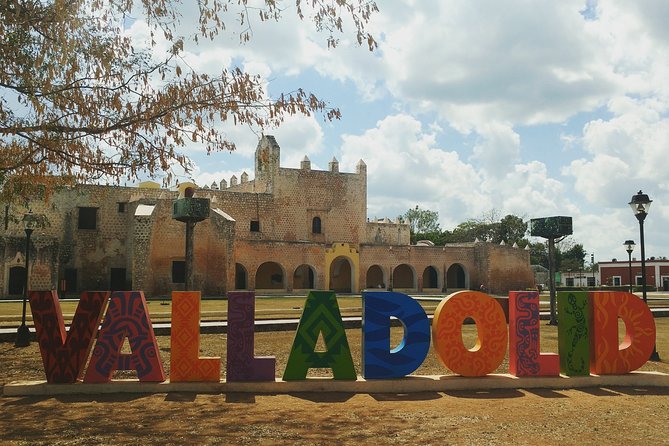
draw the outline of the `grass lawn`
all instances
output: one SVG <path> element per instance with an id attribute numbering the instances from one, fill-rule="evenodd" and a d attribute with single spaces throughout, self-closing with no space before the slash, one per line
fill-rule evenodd
<path id="1" fill-rule="evenodd" d="M 299 318 L 302 312 L 306 296 L 258 296 L 256 300 L 256 319 Z M 206 321 L 227 320 L 227 299 L 202 299 L 201 304 L 201 320 Z M 22 302 L 14 302 L 0 301 L 0 327 L 13 327 L 21 320 Z M 152 321 L 157 322 L 169 321 L 171 317 L 171 301 L 167 299 L 151 299 L 147 301 Z M 337 299 L 343 317 L 360 316 L 362 304 L 361 295 L 338 295 Z M 77 300 L 61 301 L 61 306 L 66 323 L 70 321 L 78 304 Z M 418 300 L 428 314 L 433 314 L 439 302 L 435 300 Z M 649 306 L 654 307 L 669 306 L 669 299 L 662 299 L 654 300 L 652 294 L 649 298 Z M 540 295 L 541 309 L 549 310 L 549 294 L 545 292 Z M 32 319 L 29 307 L 26 312 L 28 321 Z"/>

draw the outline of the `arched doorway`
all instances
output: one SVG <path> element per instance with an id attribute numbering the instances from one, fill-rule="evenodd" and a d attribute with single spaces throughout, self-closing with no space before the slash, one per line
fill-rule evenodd
<path id="1" fill-rule="evenodd" d="M 439 279 L 437 271 L 433 266 L 428 266 L 423 273 L 422 279 L 423 289 L 439 289 Z"/>
<path id="2" fill-rule="evenodd" d="M 285 275 L 282 266 L 275 262 L 266 262 L 260 265 L 256 273 L 255 286 L 256 289 L 285 289 L 286 287 Z"/>
<path id="3" fill-rule="evenodd" d="M 450 266 L 447 271 L 447 287 L 449 290 L 454 289 L 469 289 L 468 278 L 466 272 L 464 268 L 461 264 L 456 263 Z"/>
<path id="4" fill-rule="evenodd" d="M 22 295 L 25 286 L 26 274 L 25 267 L 21 266 L 14 266 L 9 269 L 8 294 L 13 295 Z"/>
<path id="5" fill-rule="evenodd" d="M 386 289 L 386 282 L 382 268 L 378 265 L 372 265 L 368 270 L 366 276 L 366 283 L 365 287 L 368 289 Z"/>
<path id="6" fill-rule="evenodd" d="M 248 276 L 246 268 L 240 263 L 235 263 L 235 290 L 244 290 L 248 289 Z"/>
<path id="7" fill-rule="evenodd" d="M 293 277 L 293 289 L 315 289 L 315 275 L 314 271 L 312 267 L 306 264 L 301 264 L 295 271 Z"/>
<path id="8" fill-rule="evenodd" d="M 352 267 L 349 259 L 345 257 L 337 257 L 331 264 L 329 275 L 330 279 L 329 284 L 329 289 L 338 292 L 343 292 L 348 293 L 352 292 L 353 286 Z"/>
<path id="9" fill-rule="evenodd" d="M 398 289 L 416 289 L 416 284 L 415 275 L 412 267 L 407 264 L 402 264 L 393 269 L 393 288 Z"/>

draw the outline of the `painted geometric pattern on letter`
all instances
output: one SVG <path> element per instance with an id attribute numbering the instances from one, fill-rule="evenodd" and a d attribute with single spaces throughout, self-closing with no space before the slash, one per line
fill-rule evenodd
<path id="1" fill-rule="evenodd" d="M 332 369 L 334 378 L 338 380 L 353 380 L 357 379 L 350 350 L 343 325 L 335 293 L 331 291 L 311 291 L 307 297 L 304 309 L 296 333 L 283 378 L 285 380 L 301 380 L 306 378 L 307 373 L 309 368 L 327 368 Z M 321 332 L 327 349 L 324 353 L 315 351 L 318 338 Z"/>
<path id="2" fill-rule="evenodd" d="M 220 369 L 221 361 L 220 357 L 204 358 L 199 357 L 200 337 L 200 291 L 173 291 L 172 296 L 171 356 L 170 365 L 170 382 L 191 382 L 195 381 L 208 382 L 220 382 Z"/>
<path id="3" fill-rule="evenodd" d="M 82 292 L 69 331 L 66 332 L 62 311 L 56 291 L 32 291 L 29 297 L 37 338 L 48 383 L 73 383 L 80 379 L 104 310 L 110 294 L 109 292 Z"/>
<path id="4" fill-rule="evenodd" d="M 115 292 L 111 295 L 109 306 L 99 333 L 85 377 L 83 382 L 98 383 L 109 382 L 115 370 L 136 370 L 139 380 L 150 382 L 161 382 L 165 380 L 165 376 L 155 336 L 148 313 L 146 302 L 142 291 L 130 291 L 128 292 Z M 131 354 L 122 354 L 121 350 L 126 337 L 131 349 Z"/>
<path id="5" fill-rule="evenodd" d="M 228 323 L 226 381 L 275 381 L 275 357 L 254 357 L 254 332 L 255 310 L 255 292 L 228 292 Z"/>
<path id="6" fill-rule="evenodd" d="M 399 378 L 410 374 L 420 366 L 429 352 L 430 342 L 430 322 L 422 306 L 408 295 L 395 292 L 363 292 L 362 362 L 363 376 L 367 379 L 378 379 Z M 402 322 L 405 331 L 403 341 L 395 348 L 390 350 L 390 339 L 391 317 L 396 318 Z"/>

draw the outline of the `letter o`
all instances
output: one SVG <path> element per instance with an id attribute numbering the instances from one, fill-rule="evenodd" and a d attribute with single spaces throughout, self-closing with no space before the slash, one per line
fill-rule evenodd
<path id="1" fill-rule="evenodd" d="M 508 332 L 505 316 L 502 308 L 494 299 L 485 293 L 474 291 L 461 291 L 453 294 L 444 299 L 438 306 L 434 314 L 432 329 L 433 344 L 438 357 L 442 364 L 459 375 L 473 377 L 486 375 L 497 369 L 504 359 L 508 342 Z M 462 339 L 462 324 L 468 316 L 475 321 L 478 332 L 478 337 L 475 347 L 471 349 L 466 348 Z"/>

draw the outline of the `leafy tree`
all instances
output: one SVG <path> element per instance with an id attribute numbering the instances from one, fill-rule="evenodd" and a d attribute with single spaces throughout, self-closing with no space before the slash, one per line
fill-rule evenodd
<path id="1" fill-rule="evenodd" d="M 516 243 L 523 247 L 528 243 L 524 241 L 527 233 L 528 225 L 523 219 L 517 216 L 509 214 L 502 218 L 499 223 L 495 242 L 500 242 L 503 240 L 510 244 Z"/>
<path id="2" fill-rule="evenodd" d="M 218 76 L 195 71 L 184 60 L 184 42 L 213 39 L 234 19 L 247 27 L 240 38 L 243 43 L 252 39 L 249 13 L 263 21 L 280 20 L 286 5 L 270 0 L 249 4 L 248 0 L 201 0 L 183 5 L 177 0 L 94 0 L 84 1 L 30 0 L 6 0 L 0 6 L 0 175 L 5 179 L 4 191 L 31 193 L 30 186 L 53 187 L 56 183 L 105 179 L 115 182 L 144 173 L 166 172 L 168 182 L 175 165 L 187 171 L 191 165 L 180 149 L 190 142 L 201 143 L 207 151 L 235 149 L 234 145 L 219 128 L 224 121 L 261 128 L 279 125 L 287 115 L 323 113 L 326 119 L 338 119 L 340 112 L 312 94 L 299 89 L 273 98 L 267 97 L 261 78 L 238 68 L 224 69 Z M 373 49 L 377 44 L 364 27 L 378 6 L 371 0 L 295 0 L 294 12 L 301 18 L 308 16 L 317 29 L 328 32 L 328 47 L 335 46 L 346 17 L 352 22 L 358 43 Z M 131 15 L 142 17 L 150 29 L 150 41 L 139 44 L 123 32 L 124 21 Z M 199 20 L 190 35 L 182 36 L 180 8 L 197 8 Z"/>
<path id="3" fill-rule="evenodd" d="M 481 241 L 488 241 L 493 239 L 495 231 L 495 226 L 491 223 L 485 223 L 478 220 L 474 220 L 470 219 L 460 224 L 450 232 L 449 241 L 455 243 L 468 242 L 472 242 L 478 239 Z"/>
<path id="4" fill-rule="evenodd" d="M 584 267 L 584 259 L 586 255 L 585 251 L 582 244 L 577 243 L 566 249 L 562 248 L 560 252 L 560 261 L 559 265 L 560 269 L 565 270 L 570 269 L 574 271 L 582 270 Z"/>
<path id="5" fill-rule="evenodd" d="M 471 242 L 477 239 L 494 243 L 500 243 L 503 241 L 510 244 L 517 243 L 522 247 L 528 245 L 525 237 L 527 230 L 527 223 L 517 216 L 509 214 L 504 217 L 500 220 L 498 211 L 492 210 L 478 219 L 471 219 L 461 223 L 449 233 L 446 238 L 451 242 Z"/>
<path id="6" fill-rule="evenodd" d="M 410 209 L 399 218 L 403 221 L 407 221 L 410 227 L 411 241 L 413 244 L 418 240 L 429 240 L 437 244 L 441 232 L 438 221 L 439 215 L 437 211 L 421 209 L 417 204 L 414 209 Z"/>
<path id="7" fill-rule="evenodd" d="M 547 246 L 545 242 L 538 242 L 534 243 L 529 243 L 530 249 L 530 265 L 540 265 L 548 269 L 549 268 L 548 251 Z"/>

